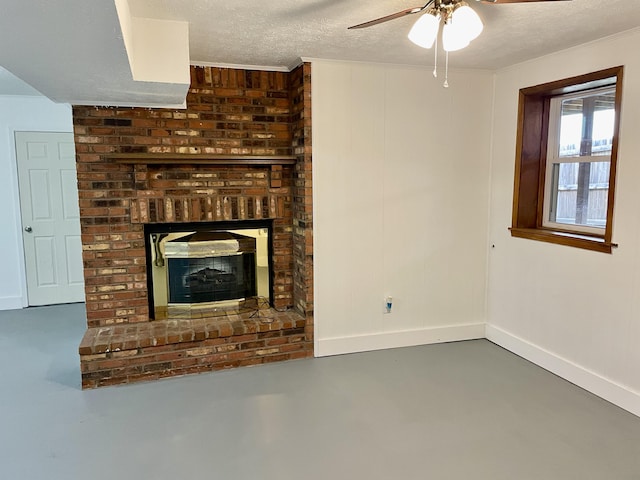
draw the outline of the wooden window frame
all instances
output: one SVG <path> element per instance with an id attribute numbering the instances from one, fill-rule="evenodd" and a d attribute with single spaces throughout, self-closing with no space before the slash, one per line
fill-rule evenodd
<path id="1" fill-rule="evenodd" d="M 612 242 L 614 200 L 622 91 L 623 65 L 527 88 L 520 90 L 519 97 L 513 205 L 511 233 L 513 237 L 524 238 L 608 253 L 618 245 Z M 616 86 L 615 101 L 615 115 L 612 145 L 606 225 L 602 234 L 598 234 L 558 228 L 551 228 L 543 226 L 546 162 L 551 98 L 569 93 L 585 91 L 600 87 Z"/>

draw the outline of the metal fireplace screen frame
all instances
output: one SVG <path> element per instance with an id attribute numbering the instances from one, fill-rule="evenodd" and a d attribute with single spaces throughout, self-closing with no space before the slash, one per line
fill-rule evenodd
<path id="1" fill-rule="evenodd" d="M 175 247 L 171 253 L 165 253 L 164 260 L 167 264 L 168 276 L 175 276 L 174 282 L 168 282 L 168 298 L 170 304 L 196 304 L 200 302 L 214 302 L 226 300 L 226 296 L 248 297 L 256 295 L 256 257 L 255 242 L 253 249 L 249 238 L 231 234 L 229 230 L 238 231 L 256 229 L 266 229 L 268 233 L 269 297 L 269 304 L 273 305 L 273 267 L 272 263 L 273 245 L 272 220 L 251 220 L 247 221 L 152 224 L 144 225 L 149 315 L 151 319 L 156 319 L 156 309 L 153 282 L 153 259 L 157 257 L 158 252 L 151 252 L 158 246 L 158 239 L 173 233 L 200 232 L 180 239 L 175 243 L 186 245 L 188 242 L 179 242 L 195 236 L 214 237 L 239 237 L 229 243 L 242 243 L 241 252 L 230 252 L 204 258 L 188 258 L 189 254 L 180 250 L 182 246 Z M 165 248 L 172 242 L 165 242 Z M 188 287 L 183 289 L 180 285 Z"/>

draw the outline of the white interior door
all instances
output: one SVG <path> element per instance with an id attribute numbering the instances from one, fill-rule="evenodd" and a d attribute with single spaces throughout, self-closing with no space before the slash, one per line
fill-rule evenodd
<path id="1" fill-rule="evenodd" d="M 26 271 L 28 302 L 30 306 L 77 302 L 84 301 L 84 288 L 74 141 L 72 133 L 15 132 L 16 146 Z"/>

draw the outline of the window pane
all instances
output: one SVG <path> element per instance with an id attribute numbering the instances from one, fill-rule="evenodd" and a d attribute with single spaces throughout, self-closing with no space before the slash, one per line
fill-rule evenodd
<path id="1" fill-rule="evenodd" d="M 552 171 L 551 198 L 549 213 L 549 221 L 569 225 L 579 225 L 602 228 L 606 225 L 610 161 L 604 162 L 584 162 L 554 163 Z"/>
<path id="2" fill-rule="evenodd" d="M 610 91 L 574 98 L 569 98 L 562 100 L 561 105 L 559 157 L 610 155 L 613 135 L 615 112 L 614 106 L 615 92 Z"/>

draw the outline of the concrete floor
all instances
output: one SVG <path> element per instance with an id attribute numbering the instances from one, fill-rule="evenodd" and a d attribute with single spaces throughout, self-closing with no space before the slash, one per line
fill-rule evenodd
<path id="1" fill-rule="evenodd" d="M 81 392 L 77 348 L 85 328 L 84 305 L 78 304 L 0 312 L 0 478 L 14 480 L 135 479 L 314 480 L 318 479 L 549 480 L 640 480 L 640 419 L 483 340 L 400 349 L 290 362 Z"/>

